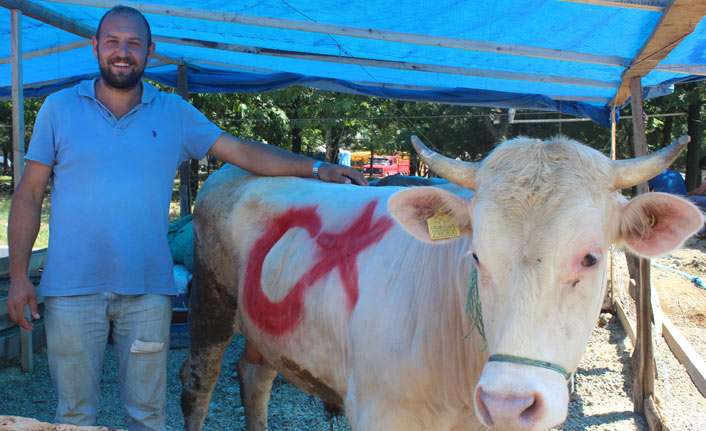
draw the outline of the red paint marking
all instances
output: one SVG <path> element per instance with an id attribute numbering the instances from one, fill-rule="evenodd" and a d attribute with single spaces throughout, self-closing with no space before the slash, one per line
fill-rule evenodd
<path id="1" fill-rule="evenodd" d="M 373 215 L 377 202 L 370 202 L 362 213 L 343 233 L 320 233 L 322 222 L 314 207 L 307 207 L 289 210 L 273 220 L 262 236 L 255 242 L 247 265 L 244 284 L 243 301 L 250 317 L 261 330 L 274 335 L 282 335 L 294 329 L 303 312 L 303 296 L 310 287 L 337 267 L 347 298 L 347 306 L 349 311 L 353 309 L 357 302 L 359 290 L 358 285 L 357 257 L 360 252 L 381 240 L 384 235 L 394 224 L 390 217 L 382 217 L 373 223 Z M 275 302 L 269 300 L 262 290 L 261 283 L 263 262 L 268 253 L 287 231 L 297 227 L 305 229 L 311 237 L 316 237 L 316 242 L 319 248 L 316 255 L 317 260 L 309 271 L 300 278 L 282 300 Z"/>

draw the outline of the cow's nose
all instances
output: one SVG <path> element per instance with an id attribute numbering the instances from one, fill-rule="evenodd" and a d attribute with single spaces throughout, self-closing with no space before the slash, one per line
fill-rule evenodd
<path id="1" fill-rule="evenodd" d="M 540 393 L 495 393 L 491 391 L 486 391 L 482 386 L 478 386 L 476 394 L 476 406 L 486 426 L 496 429 L 503 430 L 507 429 L 516 430 L 532 430 L 540 417 L 544 409 L 544 402 Z"/>

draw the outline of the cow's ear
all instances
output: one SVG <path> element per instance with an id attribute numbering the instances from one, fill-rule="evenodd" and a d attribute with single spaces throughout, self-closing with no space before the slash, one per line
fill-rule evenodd
<path id="1" fill-rule="evenodd" d="M 416 187 L 403 190 L 393 195 L 388 202 L 388 209 L 393 217 L 411 234 L 422 241 L 436 243 L 446 242 L 455 239 L 460 235 L 468 235 L 472 233 L 468 201 L 453 194 L 435 187 Z"/>
<path id="2" fill-rule="evenodd" d="M 632 199 L 622 210 L 620 225 L 620 236 L 623 243 L 634 252 L 645 257 L 656 257 L 667 253 L 678 247 L 704 225 L 704 217 L 697 207 L 685 199 L 669 194 L 653 192 L 644 194 Z"/>

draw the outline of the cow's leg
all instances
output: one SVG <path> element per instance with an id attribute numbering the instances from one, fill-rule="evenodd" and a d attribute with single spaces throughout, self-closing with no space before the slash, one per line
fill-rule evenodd
<path id="1" fill-rule="evenodd" d="M 237 310 L 236 294 L 217 282 L 214 274 L 207 269 L 206 265 L 201 264 L 197 256 L 195 264 L 194 278 L 191 289 L 189 307 L 190 350 L 181 372 L 183 386 L 181 400 L 181 406 L 187 430 L 200 430 L 205 419 L 213 390 L 218 379 L 223 354 L 234 334 Z"/>
<path id="2" fill-rule="evenodd" d="M 271 391 L 272 383 L 277 374 L 274 368 L 264 361 L 257 363 L 250 362 L 245 352 L 241 356 L 238 365 L 239 365 L 238 378 L 240 386 L 240 393 L 246 417 L 248 431 L 263 431 L 267 430 L 267 409 Z"/>

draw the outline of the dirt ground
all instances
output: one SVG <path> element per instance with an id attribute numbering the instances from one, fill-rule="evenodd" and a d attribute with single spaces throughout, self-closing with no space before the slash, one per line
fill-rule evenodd
<path id="1" fill-rule="evenodd" d="M 661 308 L 665 314 L 687 339 L 702 358 L 706 358 L 706 288 L 697 286 L 688 278 L 673 271 L 658 268 L 653 266 L 651 271 L 651 280 L 657 291 Z M 692 238 L 680 249 L 665 257 L 655 260 L 653 262 L 701 279 L 706 286 L 706 239 Z"/>
<path id="2" fill-rule="evenodd" d="M 706 240 L 693 237 L 688 240 L 681 248 L 666 256 L 652 260 L 651 281 L 660 307 L 666 316 L 684 337 L 701 358 L 706 358 L 706 289 L 697 285 L 692 279 L 697 278 L 706 284 Z M 659 335 L 657 328 L 653 326 L 653 334 L 656 371 L 655 390 L 663 418 L 669 430 L 706 431 L 706 398 L 698 389 L 682 364 L 678 361 L 663 337 Z M 616 252 L 617 275 L 616 284 L 627 286 L 627 270 L 622 252 Z M 634 305 L 628 298 L 627 289 L 617 291 L 616 295 L 622 304 L 627 304 L 626 311 L 634 324 Z"/>

